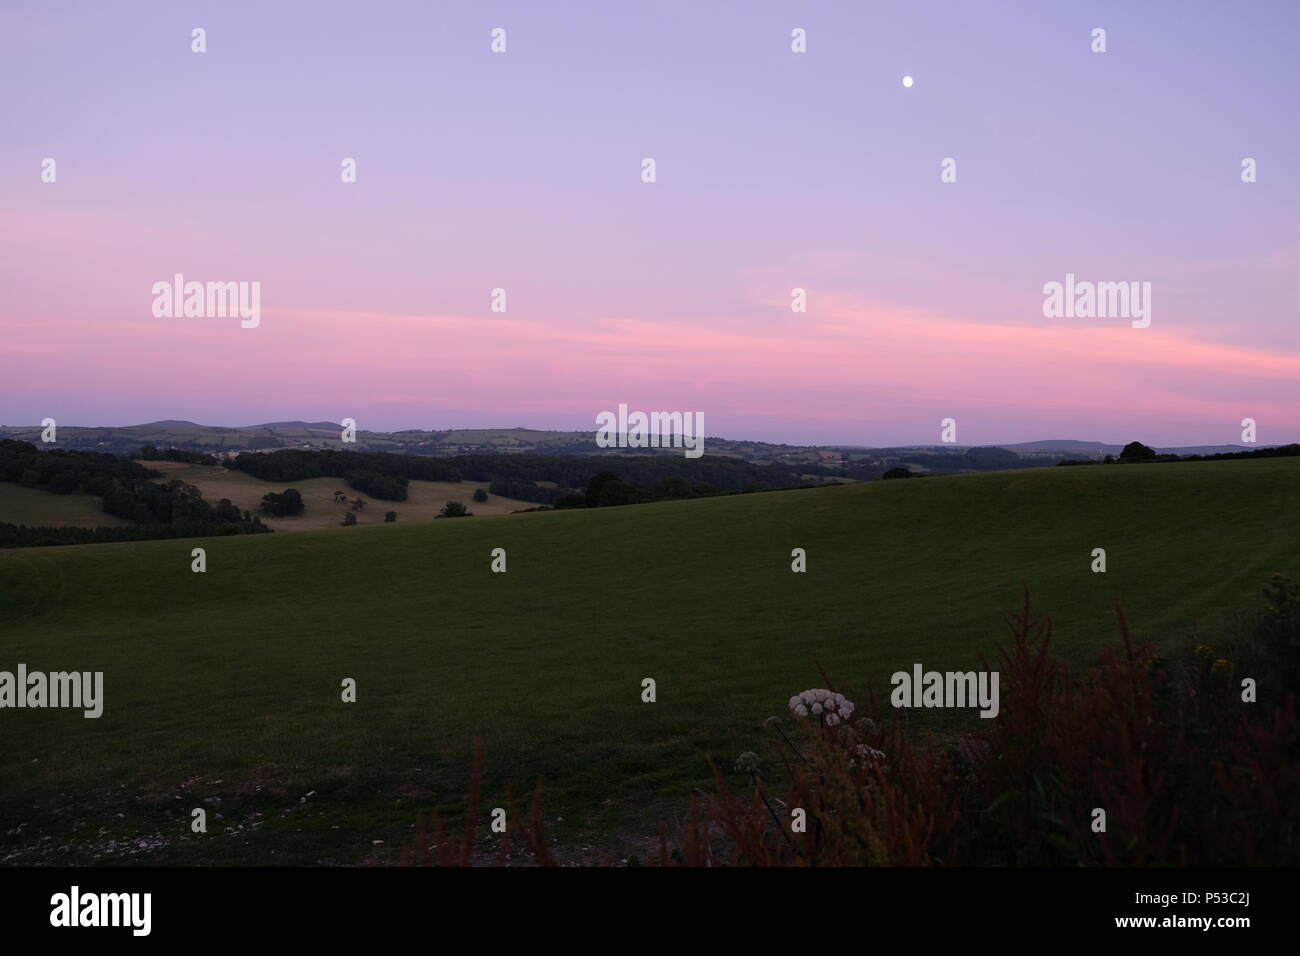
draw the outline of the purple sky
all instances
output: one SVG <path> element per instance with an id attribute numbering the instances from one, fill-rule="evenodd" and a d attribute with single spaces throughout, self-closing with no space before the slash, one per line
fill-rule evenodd
<path id="1" fill-rule="evenodd" d="M 1257 419 L 1261 444 L 1300 440 L 1300 318 L 1293 286 L 1300 269 L 1300 138 L 1296 120 L 1300 3 L 608 3 L 57 3 L 4 0 L 0 27 L 0 424 L 125 424 L 171 417 L 215 424 L 355 418 L 362 428 L 513 426 L 594 430 L 596 413 L 617 408 L 702 411 L 707 434 L 780 442 L 937 443 L 941 418 L 956 418 L 962 445 L 1061 437 L 1170 445 L 1239 442 L 1242 417 Z M 1152 325 L 1137 330 L 1124 318 L 1044 318 L 1042 286 L 1070 272 L 1082 279 L 1152 283 Z M 154 318 L 152 285 L 179 272 L 194 281 L 260 281 L 263 316 L 256 330 L 229 318 Z M 507 53 L 490 53 L 491 28 L 507 30 Z M 207 30 L 207 53 L 190 52 L 191 28 Z M 344 157 L 357 159 L 358 183 L 339 181 Z M 790 52 L 792 28 L 806 29 L 808 53 Z M 939 181 L 943 158 L 957 159 L 957 183 Z M 1090 52 L 1092 28 L 1107 30 L 1107 53 Z M 807 289 L 807 313 L 790 311 L 792 288 Z M 641 158 L 656 159 L 657 182 L 640 182 Z M 1241 182 L 1242 158 L 1258 161 L 1258 182 Z M 489 311 L 495 287 L 507 290 L 507 313 Z M 57 161 L 57 182 L 40 181 L 44 158 Z"/>

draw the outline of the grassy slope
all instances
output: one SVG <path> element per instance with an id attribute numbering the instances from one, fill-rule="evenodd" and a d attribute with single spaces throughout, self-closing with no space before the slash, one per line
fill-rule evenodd
<path id="1" fill-rule="evenodd" d="M 340 526 L 347 507 L 333 503 L 334 490 L 344 491 L 351 500 L 362 496 L 368 503 L 358 514 L 358 525 L 383 523 L 384 512 L 391 510 L 398 512 L 398 522 L 433 519 L 448 500 L 457 500 L 466 505 L 476 516 L 496 515 L 538 506 L 532 503 L 491 495 L 484 504 L 473 501 L 474 491 L 479 488 L 488 489 L 489 483 L 410 481 L 407 501 L 396 502 L 373 499 L 353 489 L 342 478 L 319 478 L 288 482 L 268 482 L 244 473 L 219 467 L 173 462 L 140 462 L 162 472 L 165 479 L 178 478 L 199 488 L 205 500 L 214 503 L 226 497 L 243 510 L 257 512 L 264 494 L 292 487 L 300 490 L 306 506 L 303 515 L 290 518 L 270 518 L 261 514 L 263 522 L 277 531 L 315 530 Z"/>
<path id="2" fill-rule="evenodd" d="M 85 494 L 58 495 L 44 490 L 24 487 L 10 482 L 0 482 L 0 522 L 24 525 L 61 527 L 70 526 L 88 527 L 129 526 L 132 522 L 101 510 L 101 500 L 97 497 Z"/>
<path id="3" fill-rule="evenodd" d="M 866 484 L 631 507 L 232 538 L 0 552 L 0 668 L 104 670 L 106 715 L 95 722 L 66 711 L 7 711 L 0 715 L 0 819 L 30 824 L 20 844 L 29 855 L 42 830 L 67 843 L 72 818 L 122 834 L 159 833 L 179 859 L 252 859 L 359 860 L 375 839 L 400 840 L 421 808 L 461 798 L 472 736 L 487 736 L 490 798 L 546 775 L 552 836 L 573 841 L 608 826 L 653 833 L 660 818 L 637 810 L 706 783 L 705 752 L 726 761 L 757 744 L 760 724 L 794 692 L 819 684 L 814 658 L 856 693 L 917 661 L 936 670 L 969 666 L 1001 636 L 1000 613 L 1018 602 L 1021 579 L 1054 618 L 1059 645 L 1080 661 L 1116 640 L 1109 597 L 1119 595 L 1138 637 L 1171 643 L 1195 627 L 1207 635 L 1239 609 L 1257 607 L 1261 583 L 1275 570 L 1300 577 L 1300 459 L 1140 466 L 1064 468 Z M 228 825 L 244 825 L 241 836 L 188 838 L 181 809 L 219 795 Z M 489 551 L 508 548 L 509 573 L 489 574 Z M 208 574 L 190 573 L 190 548 L 207 547 Z M 342 677 L 358 679 L 359 703 L 339 703 Z M 790 573 L 790 549 L 808 549 L 809 573 Z M 1089 573 L 1093 547 L 1108 549 L 1109 573 Z M 641 678 L 658 680 L 658 703 L 640 703 Z"/>

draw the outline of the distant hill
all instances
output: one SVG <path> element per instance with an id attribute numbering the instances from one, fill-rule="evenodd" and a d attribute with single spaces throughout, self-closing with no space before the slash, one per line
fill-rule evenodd
<path id="1" fill-rule="evenodd" d="M 1108 454 L 1117 455 L 1128 443 L 1116 444 L 1070 440 L 1050 440 L 1007 444 L 997 446 L 1014 451 L 1060 451 L 1081 452 L 1101 456 Z M 1176 447 L 1152 446 L 1157 453 L 1183 455 L 1204 455 L 1250 451 L 1275 445 L 1240 445 L 1225 444 L 1221 445 L 1181 446 Z"/>
<path id="2" fill-rule="evenodd" d="M 278 449 L 329 449 L 390 452 L 438 457 L 479 454 L 610 455 L 626 454 L 681 455 L 681 449 L 609 449 L 596 446 L 594 430 L 577 432 L 519 428 L 490 428 L 435 430 L 410 429 L 394 432 L 358 430 L 356 443 L 343 444 L 341 423 L 286 421 L 242 426 L 209 426 L 181 420 L 164 420 L 137 425 L 117 427 L 58 426 L 58 447 L 129 454 L 145 444 L 227 456 L 244 451 L 268 451 Z M 705 441 L 705 454 L 738 458 L 752 463 L 807 467 L 810 474 L 840 473 L 847 477 L 875 477 L 892 466 L 909 465 L 925 473 L 956 473 L 973 470 L 963 458 L 972 445 L 923 445 L 880 447 L 849 445 L 791 445 L 708 436 Z M 1033 465 L 1053 464 L 1062 457 L 1099 459 L 1108 454 L 1117 455 L 1126 444 L 1060 439 L 981 446 L 1009 450 Z M 1155 447 L 1158 452 L 1186 455 L 1243 451 L 1270 446 L 1208 445 L 1176 448 Z M 0 426 L 0 437 L 40 442 L 41 426 Z"/>
<path id="3" fill-rule="evenodd" d="M 237 426 L 235 430 L 244 431 L 257 431 L 269 429 L 301 429 L 341 431 L 343 426 L 339 423 L 325 422 L 308 423 L 300 421 L 290 421 L 288 422 L 277 422 L 246 426 Z"/>

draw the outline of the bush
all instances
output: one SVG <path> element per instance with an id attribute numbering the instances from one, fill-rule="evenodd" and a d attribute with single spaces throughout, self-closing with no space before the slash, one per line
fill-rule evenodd
<path id="1" fill-rule="evenodd" d="M 344 517 L 342 523 L 343 526 L 353 526 L 357 524 L 357 517 L 354 511 L 349 511 L 344 513 Z"/>
<path id="2" fill-rule="evenodd" d="M 259 510 L 274 516 L 295 516 L 303 513 L 305 506 L 299 490 L 290 488 L 281 493 L 269 493 L 264 495 Z"/>
<path id="3" fill-rule="evenodd" d="M 1119 457 L 1120 463 L 1148 462 L 1157 458 L 1157 453 L 1152 449 L 1139 442 L 1134 441 L 1125 446 Z"/>
<path id="4" fill-rule="evenodd" d="M 447 501 L 440 513 L 435 517 L 440 518 L 450 518 L 472 516 L 472 514 L 460 501 Z"/>
<path id="5" fill-rule="evenodd" d="M 397 519 L 397 512 L 393 511 L 385 512 L 384 519 L 385 523 L 395 523 Z"/>
<path id="6" fill-rule="evenodd" d="M 484 489 L 480 488 L 475 490 L 473 496 L 473 500 L 478 503 L 483 503 L 488 501 L 488 494 Z"/>
<path id="7" fill-rule="evenodd" d="M 906 711 L 883 706 L 869 689 L 860 716 L 831 726 L 823 717 L 796 717 L 792 736 L 777 717 L 767 722 L 781 734 L 788 782 L 785 806 L 805 808 L 807 829 L 793 832 L 790 813 L 776 813 L 768 793 L 772 786 L 753 754 L 742 754 L 734 772 L 746 776 L 752 799 L 732 791 L 716 766 L 717 795 L 693 812 L 681 833 L 682 863 L 714 866 L 722 859 L 709 834 L 719 831 L 727 836 L 721 851 L 734 861 L 754 865 L 1293 866 L 1300 862 L 1300 723 L 1296 719 L 1295 686 L 1272 679 L 1259 682 L 1259 702 L 1242 701 L 1243 678 L 1267 671 L 1277 645 L 1268 645 L 1269 635 L 1296 633 L 1300 589 L 1278 581 L 1267 589 L 1269 607 L 1251 633 L 1225 641 L 1218 652 L 1201 645 L 1164 660 L 1132 641 L 1122 611 L 1116 606 L 1120 645 L 1079 677 L 1051 653 L 1051 620 L 1031 610 L 1027 594 L 1022 609 L 1007 616 L 1010 642 L 997 648 L 1001 713 L 978 732 L 917 741 L 907 732 Z M 1103 807 L 1106 832 L 1093 832 L 1093 808 Z M 1264 658 L 1251 660 L 1252 648 L 1273 646 Z"/>
<path id="8" fill-rule="evenodd" d="M 552 488 L 540 486 L 529 480 L 516 479 L 508 480 L 499 479 L 491 482 L 489 486 L 490 493 L 502 497 L 545 504 L 552 503 L 557 496 L 557 490 Z"/>

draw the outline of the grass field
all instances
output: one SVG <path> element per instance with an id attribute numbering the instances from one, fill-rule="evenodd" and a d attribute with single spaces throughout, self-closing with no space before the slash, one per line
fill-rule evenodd
<path id="1" fill-rule="evenodd" d="M 616 508 L 325 530 L 313 535 L 273 535 L 0 551 L 0 668 L 104 670 L 106 709 L 97 721 L 71 711 L 5 711 L 0 721 L 0 859 L 29 862 L 353 862 L 394 859 L 418 813 L 463 801 L 472 739 L 487 738 L 486 807 L 502 805 L 507 784 L 522 795 L 543 775 L 547 834 L 564 846 L 605 845 L 647 836 L 709 781 L 706 753 L 728 768 L 738 751 L 760 748 L 761 723 L 797 691 L 821 685 L 814 659 L 853 697 L 917 662 L 934 669 L 968 668 L 1002 636 L 1001 613 L 1018 602 L 1021 580 L 1055 622 L 1055 640 L 1066 655 L 1082 663 L 1117 641 L 1110 597 L 1120 597 L 1136 636 L 1166 645 L 1195 633 L 1211 638 L 1240 612 L 1260 606 L 1259 588 L 1273 571 L 1300 578 L 1300 459 L 1060 468 L 862 484 Z M 189 833 L 189 810 L 208 807 L 209 834 Z M 491 549 L 508 549 L 508 573 L 489 573 Z M 207 574 L 189 570 L 193 546 L 207 548 Z M 789 571 L 794 546 L 808 550 L 808 573 Z M 1096 546 L 1107 549 L 1108 573 L 1088 570 Z M 358 702 L 339 701 L 345 676 L 358 681 Z M 658 702 L 641 703 L 641 680 L 656 679 Z"/>
<path id="2" fill-rule="evenodd" d="M 11 482 L 0 482 L 0 522 L 34 526 L 63 527 L 69 526 L 86 527 L 128 526 L 133 522 L 101 511 L 100 498 L 85 494 L 56 495 L 44 490 L 29 488 Z"/>
<path id="3" fill-rule="evenodd" d="M 367 500 L 366 506 L 357 513 L 359 525 L 382 524 L 386 510 L 397 511 L 398 522 L 434 519 L 448 500 L 458 500 L 467 506 L 475 517 L 504 514 L 532 507 L 537 504 L 491 495 L 484 504 L 473 501 L 473 494 L 480 486 L 486 493 L 489 483 L 410 481 L 407 501 L 395 502 L 373 499 L 353 489 L 340 478 L 319 478 L 283 483 L 267 482 L 247 474 L 217 466 L 152 461 L 140 463 L 161 471 L 165 478 L 178 478 L 199 488 L 205 500 L 213 503 L 225 497 L 239 507 L 256 513 L 265 494 L 291 487 L 299 490 L 305 502 L 304 514 L 289 518 L 261 517 L 266 525 L 278 531 L 314 530 L 340 526 L 348 507 L 333 502 L 334 490 L 344 491 L 350 500 L 359 497 Z"/>

